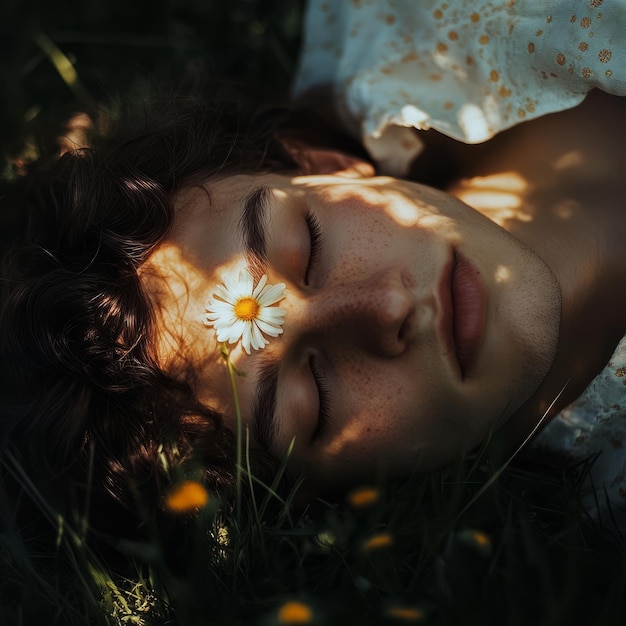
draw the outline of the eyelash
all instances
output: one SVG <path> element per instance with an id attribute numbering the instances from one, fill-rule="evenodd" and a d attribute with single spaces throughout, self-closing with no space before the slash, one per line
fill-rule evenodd
<path id="1" fill-rule="evenodd" d="M 309 275 L 315 264 L 321 255 L 322 243 L 322 235 L 319 220 L 309 210 L 306 214 L 305 218 L 309 233 L 310 241 L 310 253 L 308 262 L 305 273 L 305 284 L 309 285 Z"/>
<path id="2" fill-rule="evenodd" d="M 326 378 L 322 372 L 314 356 L 310 356 L 310 365 L 318 392 L 319 400 L 319 413 L 317 426 L 313 434 L 313 439 L 317 439 L 324 436 L 328 431 L 330 423 L 330 415 L 329 386 Z"/>

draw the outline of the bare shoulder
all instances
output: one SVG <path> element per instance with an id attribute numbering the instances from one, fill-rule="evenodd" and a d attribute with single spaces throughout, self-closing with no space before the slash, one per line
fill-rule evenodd
<path id="1" fill-rule="evenodd" d="M 474 177 L 487 176 L 505 171 L 514 171 L 540 185 L 553 185 L 557 177 L 562 181 L 569 178 L 577 184 L 609 180 L 622 175 L 624 159 L 626 159 L 626 99 L 593 90 L 579 106 L 531 120 L 504 131 L 482 144 L 468 145 L 449 138 L 435 131 L 419 132 L 426 148 L 413 164 L 411 175 L 416 180 L 453 191 L 459 182 Z"/>
<path id="2" fill-rule="evenodd" d="M 626 99 L 594 90 L 578 107 L 547 115 L 517 126 L 499 135 L 476 151 L 468 150 L 464 156 L 467 174 L 477 173 L 480 168 L 485 175 L 506 167 L 526 173 L 535 181 L 551 183 L 556 178 L 570 177 L 579 182 L 608 178 L 621 173 L 623 159 L 626 154 Z"/>

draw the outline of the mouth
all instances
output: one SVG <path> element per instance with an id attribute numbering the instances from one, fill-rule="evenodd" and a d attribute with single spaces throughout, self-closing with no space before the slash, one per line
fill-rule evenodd
<path id="1" fill-rule="evenodd" d="M 440 331 L 447 352 L 452 358 L 463 380 L 469 377 L 476 363 L 484 337 L 486 316 L 486 289 L 479 272 L 463 255 L 455 251 L 450 261 L 444 270 L 439 288 L 439 298 L 441 310 L 440 321 Z"/>

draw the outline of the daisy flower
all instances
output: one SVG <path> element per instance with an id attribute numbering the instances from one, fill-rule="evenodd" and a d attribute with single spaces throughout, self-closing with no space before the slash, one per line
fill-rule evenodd
<path id="1" fill-rule="evenodd" d="M 255 288 L 252 275 L 246 270 L 242 270 L 237 279 L 226 277 L 223 284 L 216 287 L 206 307 L 207 314 L 204 323 L 215 328 L 218 341 L 234 343 L 241 339 L 244 350 L 249 354 L 251 349 L 263 349 L 269 342 L 264 336 L 276 337 L 283 332 L 282 328 L 286 311 L 281 307 L 271 306 L 282 300 L 286 294 L 285 284 L 267 285 L 267 276 L 263 275 Z"/>

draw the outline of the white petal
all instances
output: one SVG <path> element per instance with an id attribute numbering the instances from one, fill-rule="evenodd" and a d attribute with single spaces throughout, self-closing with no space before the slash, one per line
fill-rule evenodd
<path id="1" fill-rule="evenodd" d="M 239 278 L 240 281 L 245 280 L 251 282 L 253 282 L 253 278 L 252 274 L 248 271 L 249 270 L 245 268 L 241 270 L 240 269 Z"/>
<path id="2" fill-rule="evenodd" d="M 224 290 L 227 297 L 235 301 L 229 302 L 224 299 L 219 299 L 216 297 L 210 298 L 207 303 L 207 307 L 233 308 L 236 302 L 230 293 Z"/>
<path id="3" fill-rule="evenodd" d="M 264 274 L 259 281 L 252 294 L 254 298 L 257 298 L 258 296 L 263 290 L 267 282 L 267 275 Z"/>
<path id="4" fill-rule="evenodd" d="M 220 342 L 229 341 L 227 342 L 233 343 L 239 338 L 233 335 L 230 328 L 226 328 L 224 329 L 216 329 L 216 333 L 217 339 Z"/>
<path id="5" fill-rule="evenodd" d="M 252 338 L 251 334 L 251 330 L 252 324 L 248 322 L 249 323 L 245 323 L 245 327 L 242 336 L 242 345 L 244 349 L 249 356 L 250 353 L 250 343 Z"/>
<path id="6" fill-rule="evenodd" d="M 277 337 L 278 335 L 282 334 L 283 330 L 279 327 L 268 323 L 260 319 L 256 319 L 255 323 L 261 331 L 268 335 L 273 337 Z"/>
<path id="7" fill-rule="evenodd" d="M 238 283 L 239 293 L 242 295 L 252 295 L 254 283 L 252 275 L 246 270 L 242 270 L 239 275 Z"/>
<path id="8" fill-rule="evenodd" d="M 283 299 L 285 296 L 286 287 L 284 283 L 280 283 L 275 285 L 271 285 L 265 288 L 258 298 L 259 303 L 263 306 L 269 306 Z"/>
<path id="9" fill-rule="evenodd" d="M 236 324 L 224 324 L 220 325 L 214 325 L 215 329 L 218 334 L 218 338 L 221 337 L 228 337 L 231 342 L 235 341 L 239 338 L 241 334 L 241 330 L 234 325 Z"/>
<path id="10" fill-rule="evenodd" d="M 257 319 L 260 319 L 268 323 L 273 323 L 278 325 L 282 325 L 286 314 L 286 310 L 280 307 L 266 307 L 261 309 Z"/>
<path id="11" fill-rule="evenodd" d="M 206 308 L 207 312 L 218 317 L 228 315 L 232 315 L 234 311 L 234 306 L 228 303 L 217 303 L 213 305 L 208 305 Z"/>
<path id="12" fill-rule="evenodd" d="M 237 319 L 232 326 L 232 333 L 238 340 L 242 336 L 245 331 L 246 323 L 245 321 Z"/>
<path id="13" fill-rule="evenodd" d="M 245 290 L 245 284 L 243 284 L 235 277 L 230 276 L 225 278 L 224 283 L 224 287 L 229 293 L 231 299 L 235 302 L 241 295 Z"/>
<path id="14" fill-rule="evenodd" d="M 234 306 L 236 299 L 227 287 L 223 285 L 219 284 L 214 287 L 214 294 L 223 300 Z"/>
<path id="15" fill-rule="evenodd" d="M 223 315 L 214 320 L 214 324 L 216 328 L 219 328 L 227 326 L 231 326 L 237 322 L 239 318 L 237 318 L 232 312 L 227 315 Z"/>
<path id="16" fill-rule="evenodd" d="M 252 341 L 252 345 L 255 349 L 259 349 L 263 348 L 266 344 L 261 332 L 255 324 L 250 324 L 251 329 Z"/>

